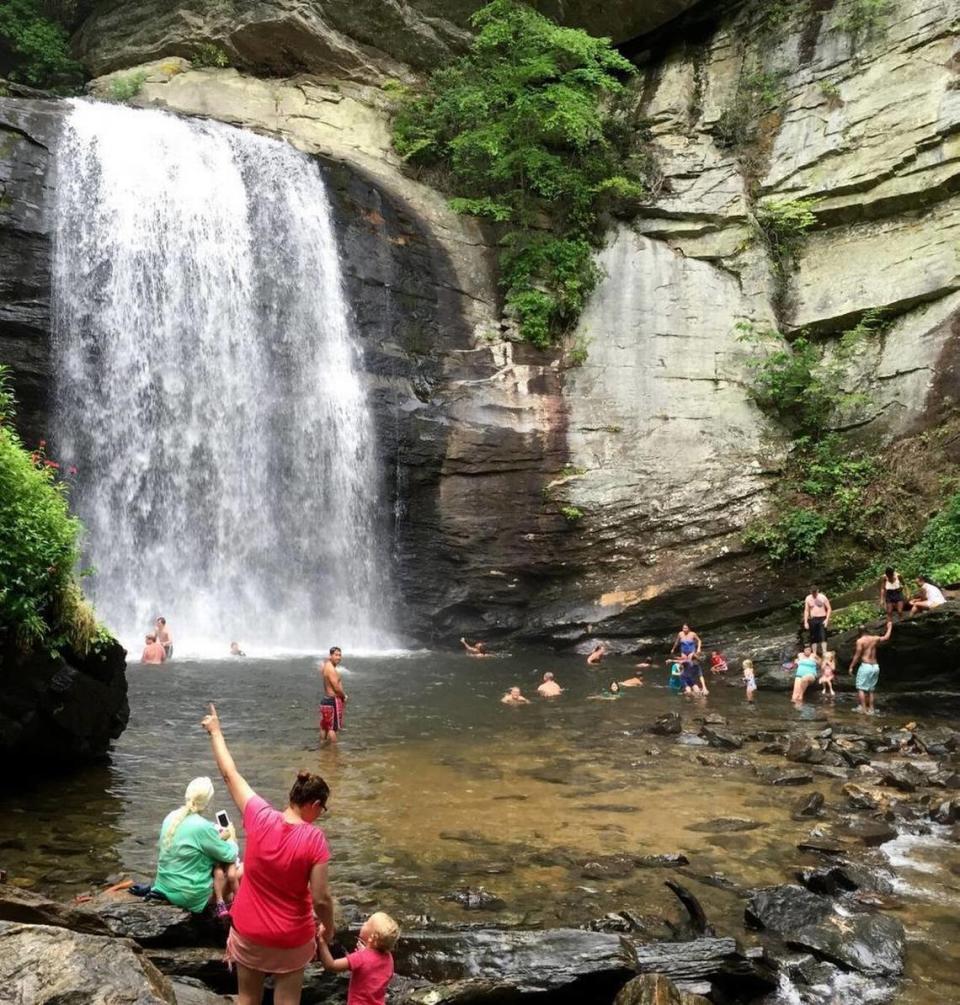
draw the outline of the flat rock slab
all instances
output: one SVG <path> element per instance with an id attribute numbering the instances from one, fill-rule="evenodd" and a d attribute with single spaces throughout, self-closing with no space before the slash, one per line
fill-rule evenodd
<path id="1" fill-rule="evenodd" d="M 23 890 L 10 884 L 0 884 L 0 921 L 68 928 L 81 933 L 106 936 L 114 934 L 105 920 L 83 908 L 58 902 L 27 890 Z"/>
<path id="2" fill-rule="evenodd" d="M 80 1005 L 87 1002 L 108 1005 L 177 1005 L 172 986 L 129 942 L 113 938 L 77 933 L 58 927 L 0 922 L 0 996 L 0 1000 L 29 1005 Z"/>
<path id="3" fill-rule="evenodd" d="M 138 898 L 125 891 L 101 894 L 82 906 L 83 914 L 99 919 L 114 936 L 132 939 L 144 947 L 214 945 L 225 945 L 226 931 L 207 915 L 196 915 L 170 904 Z"/>
<path id="4" fill-rule="evenodd" d="M 745 911 L 745 920 L 749 926 L 768 930 L 780 935 L 787 935 L 798 928 L 820 922 L 832 913 L 833 906 L 831 901 L 800 886 L 792 885 L 783 885 L 758 889 L 752 893 Z"/>
<path id="5" fill-rule="evenodd" d="M 822 959 L 870 976 L 893 976 L 902 973 L 906 940 L 904 929 L 901 923 L 895 919 L 884 915 L 854 915 L 847 917 L 833 915 L 824 923 L 803 927 L 786 936 L 788 944 L 809 950 Z"/>
<path id="6" fill-rule="evenodd" d="M 836 825 L 836 831 L 839 836 L 855 838 L 868 847 L 878 846 L 897 837 L 897 829 L 884 821 L 855 818 Z"/>

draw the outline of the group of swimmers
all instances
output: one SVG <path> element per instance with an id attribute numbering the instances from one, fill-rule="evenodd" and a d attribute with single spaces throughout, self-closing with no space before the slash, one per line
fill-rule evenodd
<path id="1" fill-rule="evenodd" d="M 154 631 L 147 633 L 145 637 L 145 644 L 141 658 L 141 663 L 159 665 L 171 659 L 173 655 L 173 646 L 172 635 L 165 618 L 161 616 L 156 618 Z"/>

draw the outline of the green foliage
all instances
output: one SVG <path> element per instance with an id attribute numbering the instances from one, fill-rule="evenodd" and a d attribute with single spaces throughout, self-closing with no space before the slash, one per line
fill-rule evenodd
<path id="1" fill-rule="evenodd" d="M 933 579 L 938 579 L 938 575 L 946 580 L 952 578 L 960 559 L 960 492 L 950 498 L 943 509 L 927 523 L 919 539 L 913 546 L 897 555 L 893 564 L 906 576 L 924 574 Z"/>
<path id="2" fill-rule="evenodd" d="M 569 523 L 578 523 L 584 516 L 584 512 L 575 506 L 567 505 L 560 508 L 560 512 Z"/>
<path id="3" fill-rule="evenodd" d="M 713 128 L 714 139 L 719 147 L 734 149 L 744 147 L 756 141 L 760 119 L 777 110 L 783 102 L 783 74 L 758 69 L 741 75 L 733 101 L 722 112 Z"/>
<path id="4" fill-rule="evenodd" d="M 744 539 L 746 544 L 765 550 L 771 561 L 782 562 L 789 560 L 810 560 L 815 556 L 819 543 L 830 527 L 826 518 L 814 510 L 802 507 L 787 509 L 776 521 L 756 525 L 747 530 Z"/>
<path id="5" fill-rule="evenodd" d="M 840 337 L 833 352 L 829 354 L 802 334 L 788 344 L 776 330 L 756 328 L 751 322 L 739 322 L 740 340 L 753 346 L 756 351 L 748 363 L 753 372 L 750 394 L 761 408 L 780 422 L 797 437 L 815 440 L 825 435 L 830 426 L 840 420 L 844 413 L 862 401 L 862 395 L 844 390 L 842 385 L 848 365 L 866 338 L 877 333 L 883 325 L 882 312 L 871 311 L 864 314 L 859 323 Z"/>
<path id="6" fill-rule="evenodd" d="M 221 47 L 211 43 L 204 43 L 199 45 L 190 60 L 193 67 L 202 68 L 202 67 L 223 68 L 230 66 L 229 54 Z"/>
<path id="7" fill-rule="evenodd" d="M 138 95 L 148 75 L 145 71 L 140 70 L 134 72 L 113 77 L 110 81 L 109 88 L 109 96 L 111 100 L 122 103 L 126 102 Z"/>
<path id="8" fill-rule="evenodd" d="M 582 30 L 560 27 L 528 6 L 508 0 L 495 0 L 472 15 L 476 36 L 468 54 L 433 73 L 422 93 L 401 93 L 394 123 L 394 147 L 412 165 L 428 172 L 453 193 L 452 208 L 493 221 L 503 229 L 501 265 L 507 312 L 516 318 L 523 338 L 545 347 L 571 327 L 600 276 L 591 254 L 600 239 L 602 213 L 629 213 L 643 195 L 642 172 L 627 148 L 627 133 L 618 123 L 610 101 L 623 90 L 621 78 L 634 72 L 633 66 L 616 52 L 608 39 L 594 38 Z"/>
<path id="9" fill-rule="evenodd" d="M 883 29 L 894 8 L 893 0 L 846 0 L 844 12 L 836 24 L 840 30 L 852 36 L 855 42 L 875 36 Z"/>
<path id="10" fill-rule="evenodd" d="M 581 334 L 576 340 L 574 344 L 569 350 L 567 354 L 567 358 L 570 365 L 576 367 L 582 366 L 587 360 L 589 353 L 589 339 Z"/>
<path id="11" fill-rule="evenodd" d="M 67 644 L 84 654 L 101 632 L 73 574 L 79 555 L 80 524 L 69 512 L 65 487 L 57 478 L 57 465 L 46 457 L 41 448 L 31 454 L 23 446 L 11 425 L 15 407 L 6 369 L 0 365 L 0 639 L 10 638 L 25 649 L 43 646 L 54 651 Z"/>
<path id="12" fill-rule="evenodd" d="M 960 559 L 939 566 L 935 566 L 925 573 L 932 580 L 942 586 L 951 586 L 960 583 Z"/>
<path id="13" fill-rule="evenodd" d="M 70 57 L 68 32 L 62 25 L 46 16 L 42 0 L 5 0 L 0 5 L 0 75 L 20 83 L 61 92 L 75 91 L 83 81 L 82 66 Z"/>
<path id="14" fill-rule="evenodd" d="M 822 94 L 827 98 L 832 100 L 840 98 L 840 87 L 834 82 L 825 80 L 820 82 L 819 88 Z"/>
<path id="15" fill-rule="evenodd" d="M 770 254 L 778 289 L 778 300 L 785 298 L 787 278 L 796 265 L 796 260 L 807 233 L 817 223 L 813 210 L 816 200 L 809 199 L 793 200 L 769 199 L 760 204 L 756 211 L 756 222 L 760 235 Z"/>
<path id="16" fill-rule="evenodd" d="M 868 601 L 859 601 L 842 608 L 832 611 L 830 620 L 832 629 L 837 632 L 847 631 L 874 620 L 880 616 L 880 610 L 875 602 Z"/>

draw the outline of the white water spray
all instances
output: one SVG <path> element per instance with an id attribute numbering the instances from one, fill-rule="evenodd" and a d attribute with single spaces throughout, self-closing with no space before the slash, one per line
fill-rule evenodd
<path id="1" fill-rule="evenodd" d="M 206 648 L 222 654 L 231 640 L 274 648 L 315 648 L 331 644 L 376 648 L 387 644 L 386 580 L 378 546 L 380 511 L 372 421 L 348 318 L 329 203 L 317 164 L 285 144 L 221 125 L 82 100 L 74 103 L 58 153 L 57 232 L 54 274 L 54 338 L 59 374 L 54 438 L 61 462 L 78 468 L 72 500 L 87 528 L 86 557 L 97 574 L 87 583 L 102 621 L 136 643 L 158 614 L 168 617 L 177 649 Z"/>

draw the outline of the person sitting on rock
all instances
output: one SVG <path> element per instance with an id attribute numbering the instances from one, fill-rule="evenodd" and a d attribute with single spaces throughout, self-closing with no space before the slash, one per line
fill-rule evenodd
<path id="1" fill-rule="evenodd" d="M 464 637 L 459 640 L 466 650 L 468 655 L 478 658 L 484 658 L 492 656 L 488 651 L 486 644 L 482 641 L 478 641 L 473 644 L 468 643 Z"/>
<path id="2" fill-rule="evenodd" d="M 611 681 L 608 686 L 598 695 L 589 695 L 586 700 L 616 700 L 621 697 L 620 690 L 620 684 L 616 681 Z"/>
<path id="3" fill-rule="evenodd" d="M 819 675 L 820 658 L 814 654 L 812 645 L 807 644 L 797 656 L 792 666 L 795 672 L 794 683 L 791 700 L 795 705 L 802 705 L 807 688 L 816 681 Z"/>
<path id="4" fill-rule="evenodd" d="M 156 665 L 162 664 L 166 659 L 166 654 L 163 646 L 158 642 L 156 634 L 152 633 L 148 633 L 145 637 L 145 646 L 141 658 L 141 663 Z"/>
<path id="5" fill-rule="evenodd" d="M 834 697 L 833 682 L 836 675 L 836 653 L 829 650 L 822 660 L 820 668 L 821 674 L 818 678 L 817 682 L 822 685 L 821 692 L 823 696 Z"/>
<path id="6" fill-rule="evenodd" d="M 501 703 L 509 705 L 520 705 L 529 703 L 528 699 L 522 696 L 520 688 L 513 685 L 501 699 Z"/>
<path id="7" fill-rule="evenodd" d="M 234 656 L 245 657 L 246 653 L 242 651 L 237 641 L 232 641 L 230 644 L 230 655 Z"/>
<path id="8" fill-rule="evenodd" d="M 910 613 L 913 614 L 933 609 L 946 603 L 946 599 L 941 589 L 925 576 L 921 575 L 917 580 L 919 587 L 919 591 L 911 601 Z"/>
<path id="9" fill-rule="evenodd" d="M 746 691 L 746 698 L 748 702 L 753 702 L 757 687 L 754 670 L 753 660 L 747 659 L 742 661 L 742 671 L 744 683 Z"/>
<path id="10" fill-rule="evenodd" d="M 722 674 L 728 672 L 728 665 L 723 654 L 715 650 L 711 652 L 710 663 L 710 671 L 714 674 Z"/>
<path id="11" fill-rule="evenodd" d="M 161 825 L 156 878 L 152 885 L 152 894 L 158 894 L 173 904 L 195 913 L 201 913 L 212 900 L 217 917 L 225 919 L 238 885 L 237 867 L 238 847 L 233 827 L 220 828 L 202 816 L 214 793 L 213 785 L 209 777 L 199 777 L 192 780 L 185 790 L 184 805 L 168 814 Z"/>
<path id="12" fill-rule="evenodd" d="M 546 671 L 543 676 L 543 681 L 539 686 L 537 690 L 540 697 L 555 697 L 561 694 L 564 690 L 556 683 L 553 672 Z"/>

